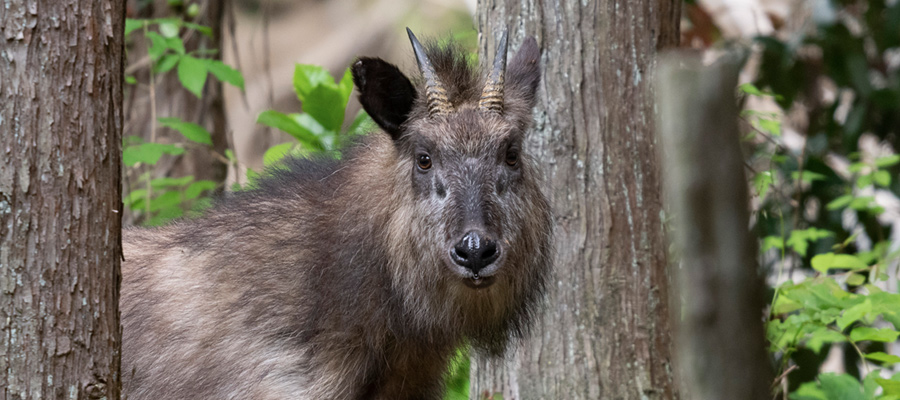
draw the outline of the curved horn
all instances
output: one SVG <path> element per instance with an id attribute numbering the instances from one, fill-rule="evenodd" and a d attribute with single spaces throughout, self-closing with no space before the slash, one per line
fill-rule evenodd
<path id="1" fill-rule="evenodd" d="M 503 101 L 504 79 L 507 57 L 507 31 L 504 31 L 499 42 L 497 52 L 494 59 L 494 64 L 484 88 L 479 103 L 479 108 L 483 111 L 493 113 L 501 113 L 503 109 Z"/>
<path id="2" fill-rule="evenodd" d="M 429 115 L 445 115 L 451 112 L 452 107 L 449 101 L 446 90 L 436 75 L 434 68 L 427 56 L 423 47 L 409 28 L 406 28 L 412 45 L 419 69 L 423 76 L 426 86 L 426 98 L 429 111 Z"/>

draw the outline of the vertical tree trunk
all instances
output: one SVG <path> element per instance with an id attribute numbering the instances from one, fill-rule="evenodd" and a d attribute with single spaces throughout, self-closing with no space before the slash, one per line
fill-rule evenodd
<path id="1" fill-rule="evenodd" d="M 662 142 L 665 146 L 665 181 L 673 215 L 673 234 L 681 259 L 681 267 L 677 271 L 680 296 L 684 303 L 679 309 L 683 322 L 678 328 L 679 370 L 686 381 L 690 398 L 746 400 L 771 398 L 770 387 L 773 377 L 765 346 L 762 314 L 764 285 L 757 264 L 756 240 L 748 229 L 750 217 L 747 183 L 739 141 L 738 110 L 734 94 L 738 79 L 739 62 L 728 57 L 711 67 L 703 67 L 699 59 L 673 56 L 665 59 L 660 68 L 658 99 Z"/>
<path id="2" fill-rule="evenodd" d="M 546 309 L 529 342 L 525 343 L 504 363 L 493 363 L 477 358 L 473 364 L 471 395 L 476 398 L 498 392 L 508 399 L 670 399 L 676 397 L 672 370 L 666 242 L 664 235 L 652 87 L 657 49 L 677 44 L 680 0 L 601 0 L 585 2 L 518 0 L 482 0 L 478 7 L 478 23 L 482 36 L 481 55 L 492 54 L 498 32 L 508 26 L 512 49 L 528 35 L 535 36 L 542 49 L 543 80 L 535 113 L 537 123 L 529 139 L 529 149 L 546 167 L 546 189 L 554 209 L 557 258 Z"/>
<path id="3" fill-rule="evenodd" d="M 0 152 L 0 303 L 0 399 L 119 399 L 120 334 L 118 306 L 120 249 L 120 171 L 121 157 L 124 3 L 116 0 L 8 0 L 0 9 Z"/>

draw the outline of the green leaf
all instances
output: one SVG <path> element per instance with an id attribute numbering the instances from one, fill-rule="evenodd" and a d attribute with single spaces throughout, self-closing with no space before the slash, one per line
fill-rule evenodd
<path id="1" fill-rule="evenodd" d="M 834 236 L 833 232 L 813 227 L 803 230 L 794 230 L 787 241 L 787 245 L 795 250 L 800 256 L 805 257 L 806 256 L 809 243 L 825 238 Z"/>
<path id="2" fill-rule="evenodd" d="M 179 37 L 173 37 L 171 38 L 167 38 L 166 41 L 167 47 L 175 52 L 180 55 L 184 55 L 186 53 L 185 49 L 184 44 Z"/>
<path id="3" fill-rule="evenodd" d="M 763 239 L 762 251 L 765 252 L 773 248 L 776 248 L 780 250 L 784 250 L 784 244 L 785 240 L 779 236 L 768 236 Z"/>
<path id="4" fill-rule="evenodd" d="M 252 184 L 253 182 L 259 178 L 260 174 L 252 169 L 248 168 L 246 174 L 246 175 L 248 182 Z"/>
<path id="5" fill-rule="evenodd" d="M 288 155 L 295 144 L 290 142 L 276 145 L 269 148 L 265 153 L 263 159 L 264 165 L 267 167 L 277 163 L 287 155 Z"/>
<path id="6" fill-rule="evenodd" d="M 838 326 L 842 331 L 854 322 L 858 321 L 873 310 L 872 303 L 868 297 L 866 300 L 849 308 L 846 309 L 836 322 Z"/>
<path id="7" fill-rule="evenodd" d="M 135 209 L 134 204 L 140 200 L 142 200 L 147 194 L 147 189 L 136 189 L 127 194 L 123 199 L 123 203 L 131 209 Z"/>
<path id="8" fill-rule="evenodd" d="M 168 45 L 165 38 L 155 32 L 150 31 L 144 36 L 150 41 L 151 45 L 148 49 L 148 54 L 153 61 L 158 60 L 161 55 L 168 49 Z"/>
<path id="9" fill-rule="evenodd" d="M 896 329 L 900 330 L 900 294 L 893 293 L 889 293 L 881 291 L 877 292 L 872 289 L 877 288 L 873 285 L 865 285 L 871 294 L 867 296 L 867 300 L 871 301 L 873 312 L 879 314 L 885 320 L 891 323 L 894 327 Z"/>
<path id="10" fill-rule="evenodd" d="M 194 199 L 200 196 L 203 191 L 215 190 L 217 186 L 216 182 L 208 180 L 200 180 L 195 182 L 194 182 L 186 189 L 184 193 L 185 199 L 190 200 Z"/>
<path id="11" fill-rule="evenodd" d="M 184 26 L 188 28 L 193 29 L 210 38 L 213 38 L 213 33 L 211 28 L 206 26 L 197 24 L 195 23 L 186 22 L 185 21 Z"/>
<path id="12" fill-rule="evenodd" d="M 810 171 L 802 171 L 803 182 L 809 183 L 815 181 L 819 181 L 824 180 L 827 178 L 825 175 L 817 173 Z M 792 180 L 796 181 L 801 176 L 800 171 L 795 171 L 791 173 Z"/>
<path id="13" fill-rule="evenodd" d="M 883 187 L 889 187 L 891 183 L 891 176 L 889 172 L 884 170 L 880 170 L 873 173 L 873 178 L 876 185 Z"/>
<path id="14" fill-rule="evenodd" d="M 764 132 L 766 132 L 773 136 L 781 136 L 781 120 L 760 118 L 757 121 L 758 128 Z"/>
<path id="15" fill-rule="evenodd" d="M 822 390 L 823 389 L 819 388 L 816 382 L 805 382 L 796 390 L 788 396 L 792 400 L 830 400 Z"/>
<path id="16" fill-rule="evenodd" d="M 244 89 L 244 79 L 241 73 L 237 70 L 218 60 L 211 59 L 207 59 L 207 68 L 216 78 L 223 82 L 229 83 L 243 91 Z"/>
<path id="17" fill-rule="evenodd" d="M 126 18 L 125 22 L 125 26 L 124 35 L 126 36 L 135 30 L 143 28 L 144 24 L 145 24 L 145 20 L 141 19 L 134 19 Z"/>
<path id="18" fill-rule="evenodd" d="M 847 285 L 857 286 L 861 285 L 865 282 L 866 278 L 862 275 L 854 273 L 853 273 L 848 276 L 847 281 Z"/>
<path id="19" fill-rule="evenodd" d="M 165 73 L 171 70 L 178 62 L 181 58 L 181 56 L 177 54 L 165 54 L 155 63 L 154 68 L 154 73 L 159 74 Z"/>
<path id="20" fill-rule="evenodd" d="M 195 123 L 185 122 L 177 118 L 158 118 L 159 123 L 163 126 L 168 127 L 177 131 L 183 135 L 188 140 L 201 144 L 212 145 L 211 134 L 203 127 Z"/>
<path id="21" fill-rule="evenodd" d="M 321 66 L 304 64 L 296 64 L 293 80 L 294 88 L 299 100 L 304 103 L 309 99 L 310 95 L 317 86 L 326 85 L 330 84 L 335 87 L 333 79 L 327 70 Z"/>
<path id="22" fill-rule="evenodd" d="M 850 335 L 851 340 L 856 341 L 862 341 L 866 340 L 884 342 L 895 342 L 899 336 L 900 338 L 900 332 L 887 328 L 879 329 L 862 326 L 854 329 Z"/>
<path id="23" fill-rule="evenodd" d="M 180 206 L 176 205 L 176 206 L 167 207 L 159 209 L 156 215 L 144 222 L 143 226 L 157 226 L 162 225 L 167 222 L 173 219 L 181 217 L 183 215 L 183 211 Z"/>
<path id="24" fill-rule="evenodd" d="M 757 174 L 753 177 L 754 182 L 754 186 L 760 198 L 764 198 L 768 191 L 771 187 L 774 181 L 771 171 L 762 171 Z"/>
<path id="25" fill-rule="evenodd" d="M 261 112 L 257 119 L 257 122 L 283 131 L 289 134 L 298 140 L 302 144 L 317 150 L 323 150 L 324 148 L 321 142 L 317 136 L 297 123 L 294 119 L 289 116 L 274 110 L 269 110 Z"/>
<path id="26" fill-rule="evenodd" d="M 828 400 L 867 400 L 861 386 L 860 382 L 855 378 L 847 374 L 836 374 L 826 373 L 818 376 L 822 389 Z"/>
<path id="27" fill-rule="evenodd" d="M 846 337 L 841 333 L 825 327 L 819 327 L 810 334 L 810 338 L 806 341 L 806 346 L 810 348 L 813 352 L 819 353 L 824 344 L 829 343 L 838 343 L 846 341 Z"/>
<path id="28" fill-rule="evenodd" d="M 843 254 L 825 253 L 813 257 L 811 261 L 812 268 L 826 275 L 829 269 L 863 269 L 868 267 L 868 265 L 859 259 L 857 256 L 849 254 Z"/>
<path id="29" fill-rule="evenodd" d="M 163 21 L 158 24 L 159 31 L 162 36 L 166 38 L 177 38 L 179 33 L 179 27 L 176 23 L 169 21 Z"/>
<path id="30" fill-rule="evenodd" d="M 207 71 L 206 62 L 188 55 L 181 58 L 178 64 L 178 77 L 182 85 L 197 97 L 201 98 L 207 75 Z"/>
<path id="31" fill-rule="evenodd" d="M 150 205 L 150 211 L 157 211 L 161 209 L 170 207 L 178 205 L 182 202 L 181 192 L 176 190 L 170 190 L 166 191 L 157 197 L 151 200 Z"/>
<path id="32" fill-rule="evenodd" d="M 127 166 L 133 166 L 138 163 L 142 163 L 154 165 L 163 154 L 178 155 L 184 153 L 184 149 L 170 144 L 148 143 L 143 143 L 138 145 L 128 146 L 123 151 L 123 163 Z"/>
<path id="33" fill-rule="evenodd" d="M 883 389 L 883 394 L 886 395 L 900 396 L 900 381 L 892 379 L 888 380 L 888 379 L 880 379 L 875 379 Z"/>
<path id="34" fill-rule="evenodd" d="M 339 92 L 342 97 L 342 102 L 345 108 L 348 101 L 352 92 L 354 86 L 352 78 L 352 74 L 350 68 L 347 68 L 339 84 L 338 83 Z"/>
<path id="35" fill-rule="evenodd" d="M 137 81 L 135 77 L 130 75 L 125 77 L 125 82 L 128 84 L 132 84 L 132 85 L 137 83 Z"/>
<path id="36" fill-rule="evenodd" d="M 882 157 L 875 160 L 875 165 L 879 168 L 884 168 L 892 166 L 900 163 L 900 155 L 890 155 L 892 156 Z"/>
<path id="37" fill-rule="evenodd" d="M 887 364 L 893 364 L 900 363 L 900 356 L 893 355 L 891 354 L 887 354 L 883 352 L 872 352 L 874 353 L 864 354 L 867 359 L 878 361 Z"/>
<path id="38" fill-rule="evenodd" d="M 152 188 L 157 189 L 165 188 L 170 187 L 180 187 L 185 185 L 189 183 L 194 180 L 194 176 L 188 176 L 180 178 L 164 177 L 152 179 L 150 183 Z"/>
<path id="39" fill-rule="evenodd" d="M 774 315 L 780 315 L 792 312 L 803 308 L 803 305 L 796 301 L 786 296 L 778 296 L 773 307 L 772 311 Z"/>
<path id="40" fill-rule="evenodd" d="M 237 162 L 237 158 L 233 151 L 230 149 L 225 149 L 225 155 L 228 160 L 232 163 L 236 163 Z"/>
<path id="41" fill-rule="evenodd" d="M 324 85 L 320 85 L 313 89 L 309 95 L 308 100 L 302 103 L 302 109 L 318 121 L 325 129 L 337 132 L 340 130 L 344 117 L 346 103 L 338 89 Z"/>
<path id="42" fill-rule="evenodd" d="M 356 135 L 365 133 L 373 129 L 374 125 L 374 121 L 370 117 L 363 109 L 360 109 L 356 116 L 350 125 L 347 132 L 348 135 Z M 759 196 L 764 197 L 764 193 Z"/>
<path id="43" fill-rule="evenodd" d="M 746 94 L 758 96 L 767 96 L 768 94 L 763 92 L 751 83 L 744 83 L 738 87 L 738 90 Z"/>
<path id="44" fill-rule="evenodd" d="M 835 210 L 846 207 L 850 204 L 853 199 L 853 196 L 848 194 L 849 195 L 843 195 L 835 199 L 827 204 L 826 207 L 829 210 Z"/>
<path id="45" fill-rule="evenodd" d="M 200 9 L 198 4 L 197 3 L 194 3 L 190 4 L 185 12 L 185 14 L 189 17 L 193 19 L 194 18 L 199 14 Z"/>

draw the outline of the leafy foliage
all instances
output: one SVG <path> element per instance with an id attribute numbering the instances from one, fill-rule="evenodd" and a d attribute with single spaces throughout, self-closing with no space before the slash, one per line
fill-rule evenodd
<path id="1" fill-rule="evenodd" d="M 900 399 L 900 380 L 887 372 L 900 364 L 899 356 L 886 353 L 885 344 L 895 342 L 900 334 L 900 294 L 886 290 L 897 286 L 898 247 L 890 241 L 892 227 L 879 196 L 900 196 L 900 187 L 896 179 L 900 157 L 894 153 L 900 144 L 900 68 L 889 61 L 900 49 L 900 2 L 879 0 L 867 1 L 817 1 L 815 28 L 785 40 L 774 36 L 757 38 L 763 52 L 758 81 L 738 88 L 746 96 L 771 100 L 782 109 L 777 112 L 745 111 L 742 115 L 752 131 L 745 139 L 753 145 L 753 154 L 748 163 L 753 174 L 751 182 L 760 203 L 756 217 L 767 267 L 778 275 L 766 331 L 771 351 L 786 375 L 791 399 Z M 817 371 L 829 348 L 844 349 L 846 374 L 810 374 L 803 371 Z M 801 145 L 789 145 L 783 116 L 805 110 L 808 124 L 803 134 L 790 133 Z M 876 149 L 859 145 L 865 141 L 880 142 Z M 804 357 L 805 352 L 819 356 Z"/>
<path id="2" fill-rule="evenodd" d="M 297 64 L 293 78 L 293 86 L 301 105 L 302 112 L 286 114 L 273 110 L 264 111 L 257 117 L 257 122 L 280 130 L 296 139 L 296 143 L 284 143 L 271 148 L 264 154 L 264 164 L 268 167 L 275 165 L 284 157 L 288 155 L 306 156 L 312 153 L 327 153 L 339 157 L 339 148 L 351 138 L 369 130 L 375 125 L 362 109 L 347 128 L 342 131 L 345 115 L 345 110 L 353 88 L 353 84 L 349 68 L 344 73 L 340 80 L 335 80 L 325 68 L 315 65 Z M 248 172 L 248 176 L 256 176 L 256 172 Z"/>
<path id="3" fill-rule="evenodd" d="M 197 124 L 170 117 L 161 117 L 156 120 L 159 126 L 179 132 L 185 141 L 178 143 L 165 143 L 147 142 L 136 136 L 126 137 L 123 147 L 123 163 L 128 169 L 145 170 L 131 187 L 127 187 L 123 202 L 130 211 L 138 215 L 144 225 L 150 226 L 162 224 L 169 220 L 183 216 L 186 210 L 197 211 L 209 206 L 209 199 L 204 196 L 219 187 L 215 181 L 197 180 L 192 176 L 178 178 L 166 177 L 151 177 L 148 167 L 156 164 L 165 156 L 179 156 L 192 149 L 211 151 L 212 136 L 205 128 Z M 168 73 L 174 69 L 183 87 L 200 98 L 209 74 L 222 81 L 233 85 L 243 90 L 243 79 L 240 72 L 215 59 L 202 57 L 211 53 L 187 52 L 181 34 L 185 31 L 194 31 L 212 37 L 212 30 L 208 27 L 184 21 L 177 18 L 161 18 L 157 19 L 126 19 L 125 35 L 140 30 L 148 42 L 147 54 L 151 62 L 150 74 L 152 83 L 154 75 Z M 125 79 L 130 84 L 135 85 L 139 83 L 135 77 L 130 76 Z"/>

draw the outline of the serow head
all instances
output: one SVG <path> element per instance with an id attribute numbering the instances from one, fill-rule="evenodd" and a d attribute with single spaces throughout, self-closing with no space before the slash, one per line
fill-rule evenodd
<path id="1" fill-rule="evenodd" d="M 503 33 L 497 45 L 497 53 L 489 67 L 481 73 L 456 46 L 432 44 L 424 46 L 408 31 L 421 77 L 415 85 L 393 65 L 376 58 L 361 58 L 352 67 L 353 78 L 360 93 L 360 102 L 371 117 L 392 138 L 397 155 L 397 170 L 408 189 L 411 204 L 402 204 L 409 219 L 408 239 L 416 255 L 432 255 L 434 263 L 440 265 L 448 278 L 474 289 L 482 289 L 504 281 L 512 285 L 516 275 L 524 272 L 547 246 L 546 237 L 549 230 L 549 213 L 545 198 L 539 189 L 537 168 L 523 151 L 523 142 L 531 122 L 536 90 L 540 79 L 539 63 L 540 53 L 534 38 L 526 38 L 512 60 L 507 66 L 507 34 Z"/>

